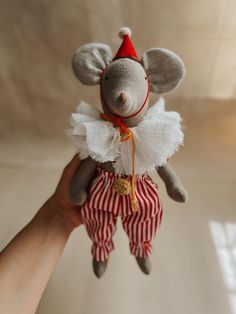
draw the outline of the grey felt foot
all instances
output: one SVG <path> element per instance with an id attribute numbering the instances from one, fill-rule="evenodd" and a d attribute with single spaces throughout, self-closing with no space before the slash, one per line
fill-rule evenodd
<path id="1" fill-rule="evenodd" d="M 151 262 L 150 258 L 146 257 L 136 257 L 136 260 L 138 265 L 142 271 L 142 272 L 146 274 L 150 274 L 152 265 L 151 266 Z"/>
<path id="2" fill-rule="evenodd" d="M 93 261 L 93 269 L 95 274 L 97 278 L 101 278 L 104 274 L 106 270 L 108 262 L 108 260 L 106 260 L 102 262 L 96 261 L 94 258 Z"/>
<path id="3" fill-rule="evenodd" d="M 167 188 L 167 192 L 170 197 L 174 200 L 178 202 L 183 203 L 187 201 L 188 197 L 188 195 L 184 188 L 172 185 L 171 185 Z"/>

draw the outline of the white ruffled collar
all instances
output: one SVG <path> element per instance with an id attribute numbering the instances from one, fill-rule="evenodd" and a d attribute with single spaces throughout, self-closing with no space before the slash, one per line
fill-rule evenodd
<path id="1" fill-rule="evenodd" d="M 85 102 L 81 102 L 77 108 L 75 113 L 72 114 L 71 121 L 72 128 L 66 131 L 66 132 L 75 145 L 82 160 L 90 156 L 95 160 L 101 162 L 112 161 L 116 173 L 131 175 L 132 171 L 131 142 L 121 142 L 118 128 L 114 127 L 111 122 L 105 121 L 100 118 L 100 111 Z M 164 165 L 169 157 L 175 153 L 183 142 L 183 133 L 181 129 L 181 116 L 176 112 L 169 112 L 165 111 L 165 106 L 164 99 L 160 98 L 154 105 L 149 108 L 143 120 L 135 127 L 131 128 L 134 136 L 135 146 L 135 174 L 142 174 L 154 170 L 156 167 Z"/>

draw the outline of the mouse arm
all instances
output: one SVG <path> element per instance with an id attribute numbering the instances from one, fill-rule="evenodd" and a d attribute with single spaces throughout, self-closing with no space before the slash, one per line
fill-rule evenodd
<path id="1" fill-rule="evenodd" d="M 82 205 L 87 199 L 87 191 L 96 171 L 97 167 L 97 162 L 95 161 L 90 157 L 89 157 L 82 161 L 82 162 L 77 172 L 72 180 L 70 188 L 70 195 L 73 202 L 78 205 Z"/>
<path id="2" fill-rule="evenodd" d="M 168 163 L 164 166 L 160 167 L 157 168 L 157 171 L 162 180 L 164 181 L 168 195 L 174 200 L 178 202 L 186 202 L 188 198 L 188 195 L 181 181 L 178 177 L 176 173 Z"/>

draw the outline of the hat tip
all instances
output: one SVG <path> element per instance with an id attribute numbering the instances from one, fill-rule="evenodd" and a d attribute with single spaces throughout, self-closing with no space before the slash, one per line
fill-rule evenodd
<path id="1" fill-rule="evenodd" d="M 127 35 L 130 37 L 132 33 L 131 29 L 128 27 L 122 27 L 119 32 L 119 36 L 122 40 L 126 34 Z"/>

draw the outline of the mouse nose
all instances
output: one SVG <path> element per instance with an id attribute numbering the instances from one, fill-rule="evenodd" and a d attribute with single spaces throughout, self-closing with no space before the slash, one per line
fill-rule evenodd
<path id="1" fill-rule="evenodd" d="M 127 94 L 126 96 L 125 92 L 121 92 L 118 98 L 121 104 L 125 104 L 127 100 Z"/>

